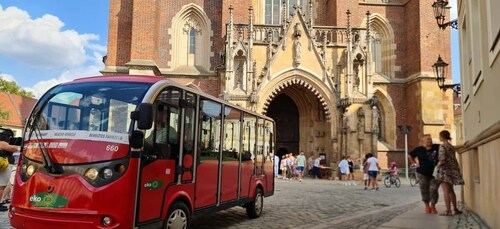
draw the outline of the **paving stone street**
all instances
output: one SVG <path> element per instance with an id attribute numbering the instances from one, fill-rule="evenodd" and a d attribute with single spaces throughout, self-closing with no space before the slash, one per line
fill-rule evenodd
<path id="1" fill-rule="evenodd" d="M 412 187 L 404 184 L 399 188 L 389 188 L 381 187 L 379 191 L 365 191 L 361 185 L 353 186 L 345 186 L 338 181 L 306 179 L 301 182 L 276 179 L 276 186 L 275 195 L 264 200 L 264 212 L 260 218 L 252 220 L 248 219 L 244 209 L 240 207 L 236 207 L 209 215 L 198 216 L 193 219 L 192 228 L 306 228 L 311 229 L 334 228 L 376 228 L 409 210 L 420 207 L 420 196 L 418 187 Z M 453 218 L 448 228 L 481 228 L 470 215 L 461 215 Z M 10 228 L 6 211 L 0 214 L 0 228 Z"/>

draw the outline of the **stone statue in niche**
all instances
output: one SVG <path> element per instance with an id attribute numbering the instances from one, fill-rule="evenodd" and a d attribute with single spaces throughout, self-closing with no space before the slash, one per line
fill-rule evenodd
<path id="1" fill-rule="evenodd" d="M 365 128 L 365 118 L 364 111 L 363 109 L 359 109 L 357 112 L 358 120 L 358 124 L 357 122 L 358 126 L 356 127 L 358 127 L 358 131 L 359 133 L 363 133 Z"/>
<path id="2" fill-rule="evenodd" d="M 240 88 L 242 87 L 243 78 L 244 70 L 244 65 L 243 61 L 238 61 L 238 65 L 235 72 L 235 87 Z"/>
<path id="3" fill-rule="evenodd" d="M 347 130 L 348 128 L 349 130 L 349 119 L 346 113 L 343 114 L 342 123 L 342 127 Z"/>
<path id="4" fill-rule="evenodd" d="M 362 55 L 358 53 L 356 56 L 356 57 L 353 62 L 353 69 L 355 74 L 354 75 L 354 80 L 353 84 L 355 91 L 358 91 L 361 83 L 361 78 L 360 74 L 361 66 L 362 68 L 364 62 L 363 57 Z"/>
<path id="5" fill-rule="evenodd" d="M 301 32 L 299 28 L 299 23 L 298 23 L 293 27 L 295 28 L 294 37 L 294 63 L 296 66 L 300 65 L 301 59 L 301 44 L 300 42 Z"/>
<path id="6" fill-rule="evenodd" d="M 379 112 L 377 107 L 375 106 L 373 106 L 372 109 L 373 109 L 372 112 L 372 127 L 374 128 L 372 128 L 374 133 L 378 133 L 379 131 Z"/>

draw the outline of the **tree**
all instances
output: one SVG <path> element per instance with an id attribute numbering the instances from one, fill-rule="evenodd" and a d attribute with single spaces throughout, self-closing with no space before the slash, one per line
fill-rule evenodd
<path id="1" fill-rule="evenodd" d="M 2 77 L 0 75 L 0 91 L 4 92 L 8 92 L 14 94 L 15 94 L 27 97 L 34 98 L 34 94 L 32 92 L 22 89 L 14 82 L 8 81 Z"/>

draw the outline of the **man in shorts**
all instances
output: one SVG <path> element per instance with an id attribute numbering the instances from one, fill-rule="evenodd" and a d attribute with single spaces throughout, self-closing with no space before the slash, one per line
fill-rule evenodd
<path id="1" fill-rule="evenodd" d="M 304 155 L 304 151 L 300 151 L 300 153 L 297 157 L 296 159 L 297 163 L 297 169 L 299 173 L 298 174 L 299 181 L 302 182 L 303 173 L 305 166 L 306 159 Z"/>
<path id="2" fill-rule="evenodd" d="M 438 156 L 439 146 L 438 144 L 433 144 L 432 139 L 430 134 L 425 134 L 422 138 L 422 146 L 417 147 L 409 153 L 409 162 L 413 164 L 417 167 L 417 176 L 419 183 L 422 199 L 424 203 L 425 207 L 425 213 L 430 214 L 437 214 L 437 210 L 435 206 L 438 200 L 438 190 L 439 184 L 433 175 Z"/>

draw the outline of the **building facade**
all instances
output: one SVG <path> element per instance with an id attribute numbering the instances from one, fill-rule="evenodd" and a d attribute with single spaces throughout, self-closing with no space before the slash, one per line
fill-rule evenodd
<path id="1" fill-rule="evenodd" d="M 326 164 L 336 164 L 341 156 L 349 154 L 360 159 L 366 152 L 378 153 L 384 168 L 388 161 L 404 162 L 404 138 L 398 130 L 397 125 L 412 125 L 413 130 L 409 137 L 409 148 L 415 147 L 424 133 L 436 134 L 444 128 L 453 132 L 453 106 L 451 92 L 442 93 L 437 86 L 431 67 L 438 56 L 450 59 L 449 33 L 436 30 L 431 0 L 261 0 L 223 0 L 211 1 L 199 0 L 157 1 L 111 0 L 110 9 L 108 52 L 103 75 L 130 74 L 159 75 L 204 91 L 251 110 L 268 115 L 276 121 L 278 153 L 304 151 L 308 154 L 324 155 Z"/>
<path id="2" fill-rule="evenodd" d="M 37 101 L 36 99 L 22 96 L 5 92 L 0 92 L 0 127 L 12 129 L 16 137 L 22 136 L 22 132 L 28 118 L 32 109 Z"/>
<path id="3" fill-rule="evenodd" d="M 498 207 L 500 203 L 500 183 L 495 177 L 500 171 L 496 163 L 500 158 L 500 106 L 495 99 L 500 94 L 497 87 L 500 87 L 500 80 L 499 76 L 500 68 L 500 23 L 500 16 L 497 12 L 500 8 L 500 1 L 495 0 L 477 1 L 462 1 L 458 0 L 458 11 L 462 93 L 462 114 L 465 144 L 459 150 L 459 158 L 461 162 L 462 170 L 466 184 L 463 191 L 464 202 L 492 228 L 500 228 L 500 211 Z"/>

